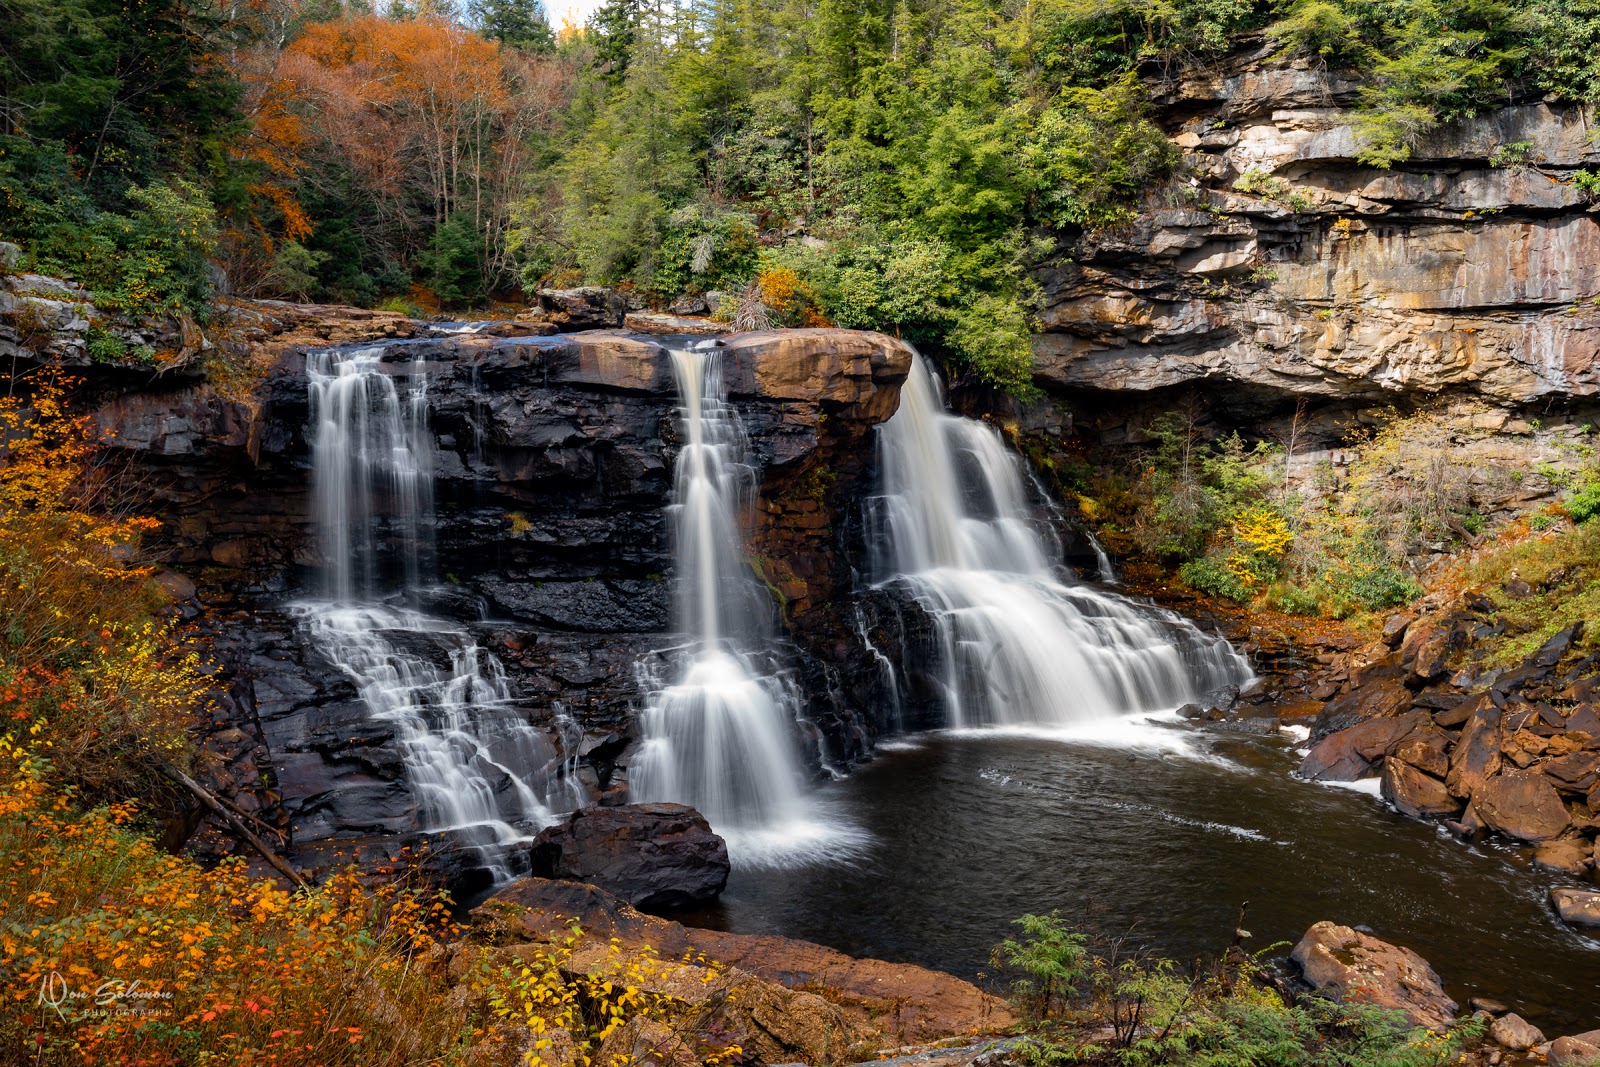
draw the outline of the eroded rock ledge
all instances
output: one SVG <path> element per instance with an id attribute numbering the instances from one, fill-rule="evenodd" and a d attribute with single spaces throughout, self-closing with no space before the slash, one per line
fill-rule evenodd
<path id="1" fill-rule="evenodd" d="M 467 628 L 504 663 L 527 718 L 559 731 L 586 793 L 608 804 L 622 801 L 641 659 L 671 643 L 671 550 L 664 516 L 678 447 L 677 398 L 670 351 L 657 339 L 613 331 L 510 337 L 476 334 L 399 338 L 390 319 L 331 316 L 328 333 L 347 345 L 369 345 L 395 374 L 425 374 L 433 440 L 436 570 L 443 583 L 424 607 Z M 345 851 L 381 863 L 416 831 L 400 743 L 391 724 L 369 721 L 343 673 L 309 642 L 284 606 L 314 592 L 319 553 L 311 522 L 306 353 L 316 346 L 317 328 L 286 307 L 289 328 L 265 333 L 254 355 L 268 365 L 257 388 L 229 395 L 208 384 L 90 367 L 91 406 L 104 441 L 126 458 L 163 526 L 154 547 L 173 568 L 165 580 L 184 605 L 201 645 L 223 665 L 204 781 L 227 800 L 285 834 L 296 860 L 313 867 Z M 851 632 L 840 617 L 859 546 L 858 501 L 872 489 L 872 429 L 894 413 L 912 355 L 903 343 L 881 335 L 833 329 L 730 335 L 722 356 L 727 387 L 746 424 L 759 488 L 751 557 L 786 623 L 811 714 L 800 727 L 813 764 L 850 762 L 866 750 L 878 674 L 840 634 Z M 379 539 L 393 541 L 402 531 L 379 528 Z"/>

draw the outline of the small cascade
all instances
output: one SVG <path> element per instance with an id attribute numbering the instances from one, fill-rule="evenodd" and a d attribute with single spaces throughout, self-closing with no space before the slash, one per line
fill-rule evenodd
<path id="1" fill-rule="evenodd" d="M 1132 713 L 1171 710 L 1230 683 L 1241 684 L 1252 678 L 1247 662 L 1222 639 L 1205 634 L 1176 615 L 1078 583 L 1057 563 L 1048 529 L 1029 502 L 1024 468 L 991 427 L 946 413 L 936 376 L 918 357 L 902 392 L 899 410 L 879 431 L 884 493 L 870 508 L 882 551 L 876 563 L 881 583 L 901 585 L 927 610 L 935 622 L 949 724 L 954 727 L 1020 726 L 1075 727 Z"/>
<path id="2" fill-rule="evenodd" d="M 520 714 L 501 663 L 459 626 L 401 605 L 425 592 L 432 577 L 432 464 L 425 366 L 387 363 L 382 348 L 321 351 L 308 354 L 315 517 L 322 556 L 322 598 L 295 607 L 312 644 L 346 672 L 373 718 L 395 723 L 417 809 L 416 824 L 423 832 L 445 832 L 477 853 L 478 864 L 499 883 L 517 874 L 508 848 L 577 803 L 554 744 Z"/>
<path id="3" fill-rule="evenodd" d="M 631 792 L 638 801 L 671 801 L 694 806 L 727 838 L 736 863 L 780 862 L 820 840 L 822 828 L 808 819 L 795 733 L 800 697 L 766 652 L 774 637 L 770 602 L 745 561 L 742 526 L 754 488 L 754 472 L 747 463 L 742 423 L 724 396 L 720 355 L 713 347 L 672 352 L 684 442 L 676 467 L 673 502 L 669 510 L 677 562 L 676 619 L 686 642 L 669 654 L 670 685 L 647 673 L 641 680 L 649 696 L 642 716 L 643 743 L 631 773 Z"/>
<path id="4" fill-rule="evenodd" d="M 1096 557 L 1098 580 L 1104 584 L 1115 585 L 1119 583 L 1110 559 L 1098 539 L 1094 537 L 1093 533 L 1086 530 L 1085 534 Z"/>

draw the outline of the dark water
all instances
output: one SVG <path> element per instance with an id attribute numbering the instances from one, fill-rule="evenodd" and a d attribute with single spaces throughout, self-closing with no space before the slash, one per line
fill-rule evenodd
<path id="1" fill-rule="evenodd" d="M 1459 1003 L 1474 994 L 1499 998 L 1554 1035 L 1600 1027 L 1600 944 L 1562 927 L 1546 902 L 1554 876 L 1532 869 L 1511 850 L 1468 847 L 1388 810 L 1373 795 L 1304 783 L 1288 776 L 1293 755 L 1278 741 L 1229 738 L 1151 726 L 1144 733 L 1189 745 L 1189 754 L 1019 736 L 926 735 L 821 791 L 827 803 L 871 837 L 856 860 L 788 870 L 736 870 L 719 905 L 686 921 L 740 932 L 775 933 L 822 943 L 852 954 L 919 963 L 976 979 L 986 970 L 990 949 L 1019 914 L 1059 909 L 1085 932 L 1118 936 L 1180 961 L 1218 955 L 1230 941 L 1240 903 L 1248 899 L 1253 948 L 1296 939 L 1318 919 L 1370 928 L 1377 936 L 1415 949 L 1431 962 Z"/>

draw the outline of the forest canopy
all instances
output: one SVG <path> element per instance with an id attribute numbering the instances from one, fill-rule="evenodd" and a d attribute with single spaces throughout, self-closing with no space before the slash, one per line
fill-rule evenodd
<path id="1" fill-rule="evenodd" d="M 1600 3 L 1588 0 L 703 0 L 680 3 L 609 0 L 585 25 L 551 28 L 536 0 L 394 2 L 382 10 L 336 0 L 0 0 L 9 31 L 0 45 L 0 235 L 23 246 L 29 267 L 82 280 L 109 306 L 138 314 L 204 314 L 213 291 L 430 309 L 518 299 L 540 286 L 620 285 L 659 307 L 687 297 L 726 315 L 754 306 L 759 322 L 881 328 L 942 349 L 979 377 L 1004 388 L 1027 388 L 1036 287 L 1029 274 L 1081 231 L 1117 226 L 1174 180 L 1180 158 L 1152 114 L 1153 87 L 1238 48 L 1273 51 L 1359 79 L 1355 121 L 1364 163 L 1397 167 L 1438 124 L 1524 98 L 1593 99 L 1600 91 Z"/>

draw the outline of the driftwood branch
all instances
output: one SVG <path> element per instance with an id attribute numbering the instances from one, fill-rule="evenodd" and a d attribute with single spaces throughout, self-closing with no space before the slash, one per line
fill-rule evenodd
<path id="1" fill-rule="evenodd" d="M 308 884 L 300 874 L 295 870 L 263 840 L 253 832 L 216 797 L 179 769 L 169 764 L 163 764 L 163 771 L 175 781 L 185 787 L 208 808 L 223 819 L 237 835 L 248 843 L 277 870 L 299 888 L 309 888 Z"/>

